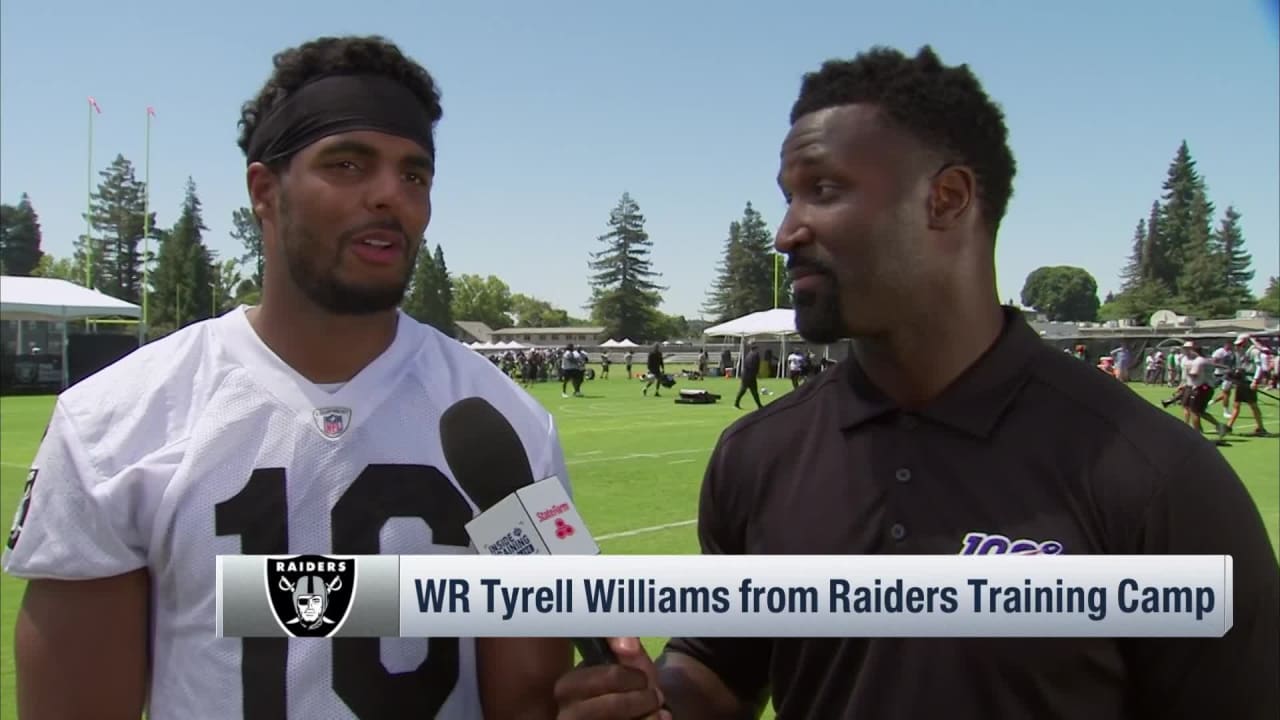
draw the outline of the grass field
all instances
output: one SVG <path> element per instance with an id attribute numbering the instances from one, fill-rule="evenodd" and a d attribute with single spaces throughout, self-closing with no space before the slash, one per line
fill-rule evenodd
<path id="1" fill-rule="evenodd" d="M 681 382 L 677 387 L 705 387 L 729 396 L 714 406 L 672 406 L 673 392 L 658 399 L 640 396 L 641 383 L 616 375 L 612 380 L 593 380 L 584 385 L 585 398 L 561 399 L 558 384 L 536 385 L 531 392 L 557 417 L 578 505 L 606 554 L 684 554 L 698 551 L 693 524 L 701 475 L 713 445 L 723 428 L 744 413 L 733 408 L 734 382 L 716 378 L 702 383 Z M 18 501 L 28 465 L 34 455 L 53 404 L 53 397 L 0 398 L 0 513 L 6 533 Z M 1231 446 L 1221 449 L 1247 483 L 1266 519 L 1274 547 L 1280 534 L 1280 480 L 1280 442 L 1275 438 L 1232 437 Z M 23 589 L 23 581 L 0 575 L 0 720 L 15 720 L 12 630 Z M 1262 399 L 1268 430 L 1280 430 L 1276 401 Z M 774 394 L 763 397 L 766 403 L 791 389 L 788 380 L 764 381 L 763 385 Z M 1154 401 L 1169 395 L 1166 389 L 1133 385 L 1134 390 Z M 1249 431 L 1253 421 L 1246 415 L 1237 424 L 1238 430 Z M 661 647 L 661 639 L 651 638 L 645 642 L 652 652 Z"/>

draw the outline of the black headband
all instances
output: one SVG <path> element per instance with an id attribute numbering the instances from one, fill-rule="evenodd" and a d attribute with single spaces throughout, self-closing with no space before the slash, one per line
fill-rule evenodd
<path id="1" fill-rule="evenodd" d="M 288 97 L 262 120 L 249 142 L 246 161 L 268 163 L 287 158 L 323 137 L 356 130 L 374 130 L 406 138 L 419 143 L 434 161 L 435 151 L 432 133 L 434 119 L 421 100 L 399 81 L 380 75 L 331 75 L 307 84 Z"/>

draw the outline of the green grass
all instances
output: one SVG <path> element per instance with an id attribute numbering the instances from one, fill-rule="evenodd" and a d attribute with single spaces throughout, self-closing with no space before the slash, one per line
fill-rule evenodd
<path id="1" fill-rule="evenodd" d="M 731 405 L 737 382 L 714 378 L 701 383 L 680 382 L 677 388 L 706 387 L 727 395 L 720 404 L 707 406 L 673 406 L 670 391 L 660 399 L 641 396 L 639 381 L 628 381 L 617 372 L 612 379 L 585 383 L 586 398 L 560 398 L 559 384 L 536 385 L 531 392 L 557 417 L 579 508 L 606 554 L 684 554 L 698 551 L 693 523 L 701 477 L 712 446 L 725 426 L 743 414 Z M 6 525 L 16 509 L 27 467 L 36 450 L 54 401 L 51 397 L 0 398 L 0 516 Z M 1261 510 L 1275 546 L 1280 535 L 1280 502 L 1277 479 L 1280 462 L 1277 438 L 1255 439 L 1239 437 L 1222 450 L 1246 482 Z M 15 719 L 12 631 L 23 588 L 22 580 L 0 575 L 0 720 Z M 1280 418 L 1275 401 L 1262 399 L 1268 429 L 1280 431 Z M 769 380 L 762 385 L 776 394 L 763 397 L 767 403 L 790 389 L 788 380 Z M 1154 401 L 1169 395 L 1165 389 L 1132 385 L 1136 391 Z M 651 653 L 661 649 L 661 638 L 644 640 Z M 1247 414 L 1236 426 L 1247 432 L 1253 423 Z"/>

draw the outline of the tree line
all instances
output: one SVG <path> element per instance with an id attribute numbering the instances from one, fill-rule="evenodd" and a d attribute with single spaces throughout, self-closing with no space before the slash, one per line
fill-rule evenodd
<path id="1" fill-rule="evenodd" d="M 1121 273 L 1121 289 L 1099 301 L 1097 281 L 1085 269 L 1071 266 L 1044 266 L 1029 273 L 1021 293 L 1022 304 L 1045 314 L 1052 320 L 1070 321 L 1129 320 L 1145 325 L 1155 311 L 1166 310 L 1201 319 L 1233 317 L 1239 310 L 1258 309 L 1280 316 L 1280 278 L 1272 275 L 1263 296 L 1256 299 L 1249 288 L 1255 274 L 1240 223 L 1243 215 L 1235 206 L 1227 205 L 1215 222 L 1215 206 L 1209 197 L 1206 178 L 1200 173 L 1186 141 L 1181 143 L 1167 170 L 1160 196 L 1153 201 L 1146 215 L 1138 220 L 1131 239 L 1128 260 Z"/>
<path id="2" fill-rule="evenodd" d="M 30 197 L 24 192 L 17 205 L 0 205 L 0 274 L 61 278 L 147 308 L 148 334 L 152 340 L 192 323 L 218 315 L 240 304 L 255 304 L 260 297 L 263 269 L 262 231 L 249 207 L 234 210 L 230 234 L 243 253 L 222 259 L 209 245 L 203 207 L 194 180 L 189 177 L 176 221 L 160 227 L 132 162 L 120 154 L 100 174 L 99 184 L 91 194 L 85 219 L 88 231 L 76 238 L 71 256 L 60 258 L 43 252 L 39 218 Z M 590 257 L 592 295 L 588 318 L 578 318 L 542 299 L 513 292 L 499 277 L 449 273 L 442 246 L 431 247 L 423 240 L 402 307 L 406 313 L 453 336 L 456 320 L 477 320 L 493 328 L 601 325 L 609 335 L 647 341 L 686 336 L 690 330 L 687 319 L 658 312 L 662 288 L 653 283 L 649 257 L 650 244 L 637 203 L 625 194 L 609 217 L 609 231 L 599 238 L 607 247 Z"/>
<path id="3" fill-rule="evenodd" d="M 140 305 L 145 291 L 152 337 L 258 300 L 262 281 L 262 237 L 250 208 L 235 209 L 230 234 L 243 253 L 222 259 L 207 245 L 203 210 L 194 181 L 188 177 L 183 202 L 173 225 L 159 227 L 130 161 L 120 154 L 101 174 L 86 219 L 91 232 L 78 238 L 71 258 L 56 258 L 41 251 L 39 216 L 25 193 L 16 205 L 0 205 L 0 270 L 6 274 L 60 277 Z M 1171 163 L 1160 195 L 1135 230 L 1120 292 L 1099 300 L 1096 279 L 1081 267 L 1043 266 L 1028 275 L 1021 294 L 1022 304 L 1057 320 L 1086 321 L 1127 318 L 1144 323 L 1155 310 L 1166 309 L 1198 317 L 1223 317 L 1252 306 L 1280 315 L 1280 282 L 1273 276 L 1264 297 L 1253 299 L 1248 287 L 1254 275 L 1236 207 L 1228 206 L 1216 223 L 1205 180 L 1183 141 Z M 500 277 L 449 273 L 441 245 L 432 248 L 423 240 L 403 307 L 406 313 L 453 336 L 455 320 L 481 321 L 492 328 L 602 326 L 606 335 L 643 342 L 688 336 L 701 323 L 659 311 L 665 288 L 653 266 L 653 247 L 639 203 L 626 191 L 608 214 L 598 251 L 588 253 L 586 277 L 591 293 L 582 318 L 539 298 L 515 292 Z M 729 222 L 715 274 L 702 310 L 714 323 L 772 307 L 789 307 L 791 284 L 772 247 L 773 235 L 761 214 L 747 201 L 741 217 Z"/>

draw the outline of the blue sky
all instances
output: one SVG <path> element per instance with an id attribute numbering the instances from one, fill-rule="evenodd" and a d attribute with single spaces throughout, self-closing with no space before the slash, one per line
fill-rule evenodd
<path id="1" fill-rule="evenodd" d="M 500 275 L 512 288 L 584 315 L 587 258 L 622 192 L 631 192 L 645 213 L 668 311 L 698 318 L 729 224 L 750 200 L 775 229 L 785 209 L 775 184 L 778 151 L 801 75 L 830 57 L 849 57 L 876 43 L 912 50 L 931 43 L 948 63 L 969 62 L 1006 112 L 1019 169 L 1014 197 L 997 246 L 1001 297 L 1016 299 L 1028 272 L 1046 263 L 1080 265 L 1093 272 L 1103 293 L 1116 288 L 1135 223 L 1145 216 L 1180 140 L 1187 139 L 1217 207 L 1237 206 L 1255 263 L 1257 292 L 1280 270 L 1280 78 L 1275 0 L 1185 0 L 1054 3 L 1001 0 L 862 2 L 745 3 L 725 0 L 629 2 L 350 2 L 98 2 L 48 0 L 0 5 L 0 198 L 11 203 L 28 191 L 42 219 L 46 252 L 66 256 L 84 225 L 89 95 L 96 97 L 103 111 L 94 121 L 94 162 L 99 169 L 121 152 L 143 169 L 146 106 L 156 107 L 151 146 L 152 202 L 162 226 L 174 222 L 188 174 L 195 179 L 204 205 L 209 244 L 226 258 L 240 253 L 228 236 L 232 211 L 245 203 L 244 161 L 235 143 L 240 106 L 266 80 L 273 52 L 322 34 L 383 33 L 426 66 L 441 83 L 445 115 L 438 132 L 439 163 L 429 241 L 442 244 L 452 272 Z"/>

